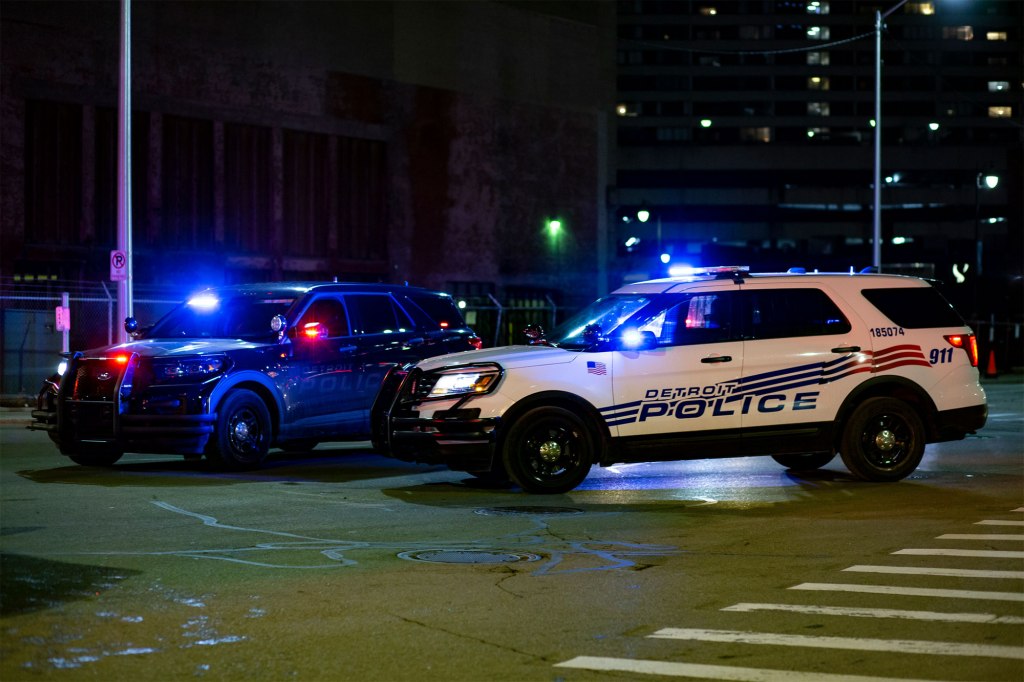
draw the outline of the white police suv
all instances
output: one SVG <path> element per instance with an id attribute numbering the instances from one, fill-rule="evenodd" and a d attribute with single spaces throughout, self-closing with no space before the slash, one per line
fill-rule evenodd
<path id="1" fill-rule="evenodd" d="M 441 464 L 485 478 L 510 478 L 528 493 L 561 493 L 580 485 L 593 464 L 766 455 L 794 471 L 820 468 L 838 452 L 847 468 L 859 479 L 896 482 L 916 470 L 927 443 L 960 439 L 985 425 L 987 414 L 986 396 L 979 382 L 976 337 L 937 289 L 919 278 L 873 274 L 751 274 L 742 268 L 718 268 L 688 277 L 655 280 L 627 285 L 591 305 L 546 337 L 521 345 L 430 358 L 392 376 L 377 399 L 378 438 L 393 458 Z"/>

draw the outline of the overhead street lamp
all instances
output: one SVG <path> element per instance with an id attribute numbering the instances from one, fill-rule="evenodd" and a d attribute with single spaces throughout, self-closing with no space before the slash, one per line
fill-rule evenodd
<path id="1" fill-rule="evenodd" d="M 872 263 L 877 272 L 881 272 L 881 144 L 882 130 L 881 107 L 881 74 L 882 68 L 881 39 L 884 20 L 908 1 L 901 0 L 884 12 L 876 11 L 875 28 L 876 39 L 875 54 L 876 71 L 875 88 L 874 170 L 873 185 L 873 256 Z"/>
<path id="2" fill-rule="evenodd" d="M 983 242 L 981 238 L 980 196 L 982 189 L 991 190 L 996 188 L 999 183 L 999 176 L 977 172 L 975 179 L 974 187 L 975 199 L 974 228 L 974 235 L 976 248 L 975 276 L 974 281 L 975 313 L 977 313 L 980 283 L 983 265 Z"/>

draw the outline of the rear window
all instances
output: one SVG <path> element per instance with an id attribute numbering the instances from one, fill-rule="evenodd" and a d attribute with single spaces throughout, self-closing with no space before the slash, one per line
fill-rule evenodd
<path id="1" fill-rule="evenodd" d="M 934 288 L 930 287 L 868 289 L 862 290 L 863 296 L 896 325 L 907 328 L 965 327 L 965 322 L 948 301 Z"/>

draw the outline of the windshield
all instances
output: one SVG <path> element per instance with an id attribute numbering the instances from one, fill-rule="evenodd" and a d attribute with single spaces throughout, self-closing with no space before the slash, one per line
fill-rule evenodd
<path id="1" fill-rule="evenodd" d="M 294 302 L 294 297 L 273 298 L 262 296 L 238 296 L 222 299 L 214 292 L 206 292 L 190 299 L 166 315 L 146 334 L 146 338 L 225 338 L 257 341 L 275 339 L 277 334 L 271 330 L 271 321 L 276 315 L 285 314 Z"/>
<path id="2" fill-rule="evenodd" d="M 583 349 L 593 345 L 594 339 L 584 339 L 584 330 L 589 327 L 598 329 L 600 336 L 607 337 L 652 301 L 649 296 L 631 295 L 613 295 L 599 299 L 564 323 L 558 326 L 546 339 L 556 346 L 569 349 Z"/>

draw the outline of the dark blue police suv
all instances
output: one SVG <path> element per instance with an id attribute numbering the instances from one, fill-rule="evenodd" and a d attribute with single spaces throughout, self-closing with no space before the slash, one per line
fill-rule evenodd
<path id="1" fill-rule="evenodd" d="M 393 368 L 432 356 L 481 347 L 481 341 L 466 324 L 450 295 L 415 287 L 366 284 L 301 282 L 228 286 L 204 291 L 178 306 L 150 328 L 137 333 L 134 319 L 125 320 L 134 341 L 68 355 L 64 371 L 43 384 L 30 428 L 47 431 L 62 453 L 80 465 L 105 466 L 113 464 L 126 452 L 179 454 L 194 458 L 204 456 L 230 467 L 259 466 L 273 446 L 296 452 L 308 451 L 320 442 L 371 438 L 371 409 L 382 384 Z"/>

